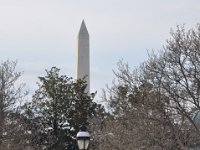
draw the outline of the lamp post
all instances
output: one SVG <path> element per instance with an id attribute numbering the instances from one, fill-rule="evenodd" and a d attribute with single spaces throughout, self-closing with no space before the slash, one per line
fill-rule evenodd
<path id="1" fill-rule="evenodd" d="M 87 150 L 88 146 L 89 146 L 90 134 L 86 131 L 86 127 L 84 126 L 83 125 L 80 129 L 80 130 L 77 134 L 77 141 L 79 149 L 80 150 Z"/>

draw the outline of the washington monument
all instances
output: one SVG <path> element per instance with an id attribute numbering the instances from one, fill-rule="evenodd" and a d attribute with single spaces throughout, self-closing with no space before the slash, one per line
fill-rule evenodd
<path id="1" fill-rule="evenodd" d="M 85 77 L 85 80 L 87 85 L 86 89 L 85 93 L 86 92 L 90 93 L 90 56 L 89 39 L 89 34 L 84 21 L 83 19 L 78 35 L 77 51 L 76 55 L 77 55 L 76 61 L 77 59 L 76 72 L 76 79 L 81 79 Z"/>

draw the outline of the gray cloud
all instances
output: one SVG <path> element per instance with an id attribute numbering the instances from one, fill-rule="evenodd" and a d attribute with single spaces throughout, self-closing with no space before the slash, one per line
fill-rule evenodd
<path id="1" fill-rule="evenodd" d="M 75 66 L 76 38 L 82 19 L 85 19 L 90 34 L 91 42 L 91 74 L 96 77 L 92 77 L 92 89 L 98 90 L 106 86 L 104 84 L 110 82 L 112 75 L 112 69 L 116 67 L 116 63 L 119 59 L 123 58 L 128 61 L 132 66 L 136 66 L 147 58 L 147 49 L 160 49 L 169 35 L 170 27 L 176 27 L 176 25 L 185 23 L 188 28 L 195 26 L 200 19 L 199 13 L 200 7 L 200 1 L 196 0 L 169 0 L 165 1 L 157 0 L 103 0 L 99 1 L 87 0 L 82 1 L 78 0 L 41 0 L 0 0 L 0 18 L 1 22 L 0 27 L 0 59 L 7 59 L 18 60 L 20 70 L 24 71 L 24 80 L 32 88 L 36 87 L 32 86 L 37 80 L 37 76 L 44 73 L 44 70 L 54 66 L 59 66 L 63 71 L 61 72 L 73 77 L 75 73 Z"/>

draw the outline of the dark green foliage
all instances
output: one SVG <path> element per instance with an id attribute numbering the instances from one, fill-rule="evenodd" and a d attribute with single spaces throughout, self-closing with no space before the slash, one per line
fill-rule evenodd
<path id="1" fill-rule="evenodd" d="M 65 150 L 63 149 L 73 150 L 77 149 L 76 139 L 76 135 L 81 125 L 89 125 L 88 119 L 94 115 L 97 104 L 92 101 L 95 94 L 92 94 L 92 96 L 85 92 L 86 85 L 84 81 L 80 80 L 75 81 L 71 78 L 69 78 L 63 75 L 59 75 L 59 68 L 53 67 L 50 71 L 46 71 L 47 75 L 44 77 L 39 77 L 40 81 L 39 88 L 33 96 L 33 101 L 27 105 L 26 113 L 29 113 L 28 118 L 32 120 L 31 124 L 32 134 L 37 133 L 37 139 L 38 140 L 34 139 L 36 145 L 42 149 L 55 150 Z M 35 131 L 33 130 L 32 126 L 35 126 Z M 32 137 L 36 138 L 36 136 Z"/>

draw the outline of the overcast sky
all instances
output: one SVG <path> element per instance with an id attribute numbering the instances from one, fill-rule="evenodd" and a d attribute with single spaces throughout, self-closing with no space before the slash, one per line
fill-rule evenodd
<path id="1" fill-rule="evenodd" d="M 112 69 L 116 69 L 116 64 L 118 60 L 123 58 L 125 62 L 129 62 L 130 66 L 135 67 L 147 59 L 147 50 L 157 49 L 161 49 L 169 36 L 170 29 L 176 27 L 176 25 L 185 24 L 188 29 L 196 26 L 200 19 L 200 0 L 0 0 L 0 60 L 4 60 L 9 59 L 18 61 L 18 70 L 24 72 L 23 77 L 23 82 L 27 83 L 27 88 L 33 91 L 37 88 L 36 83 L 38 76 L 45 75 L 45 69 L 50 69 L 53 65 L 61 69 L 61 73 L 70 76 L 75 77 L 76 49 L 76 45 L 77 35 L 83 18 L 84 19 L 90 35 L 91 71 L 91 92 L 96 91 L 100 94 L 105 85 L 111 83 L 113 76 Z"/>

